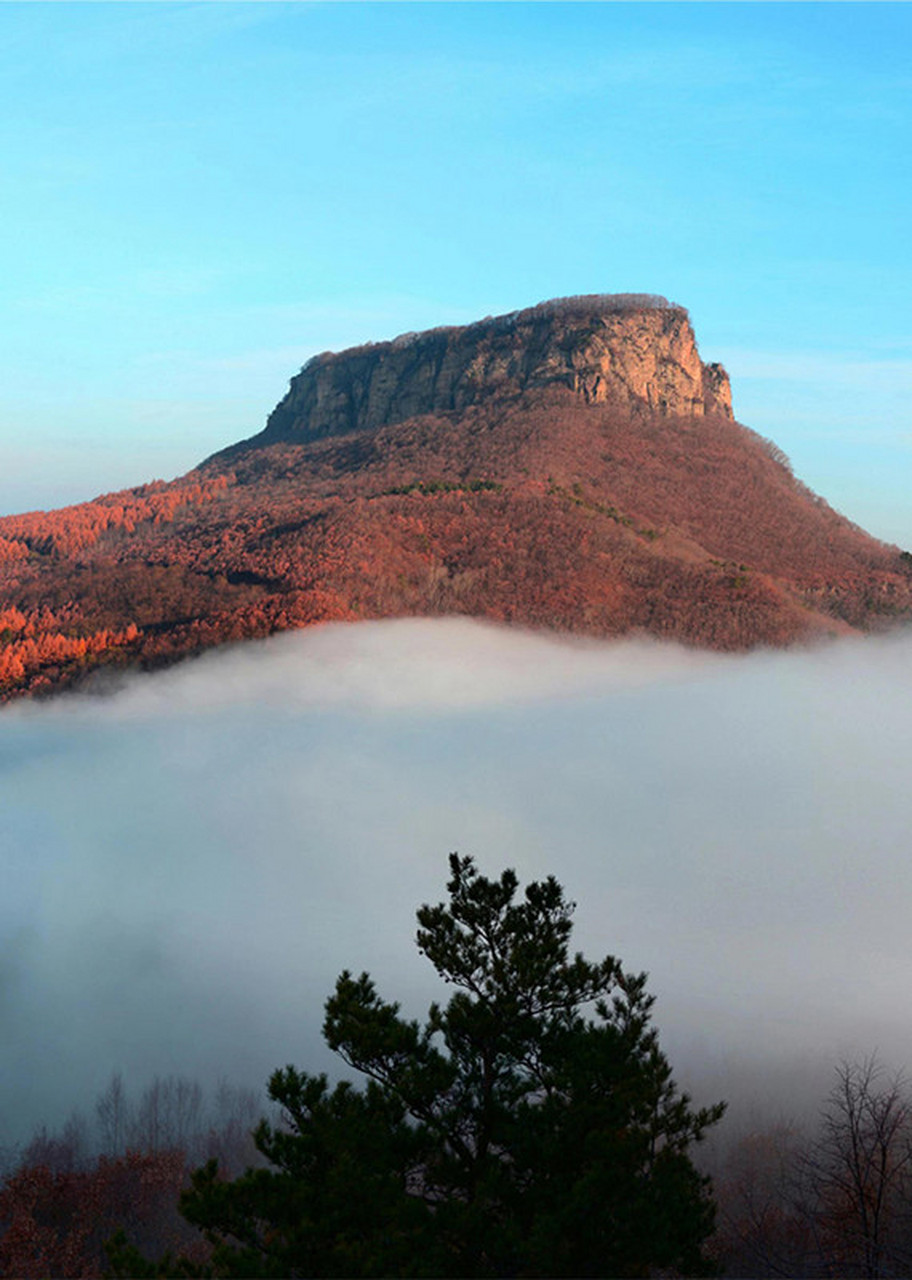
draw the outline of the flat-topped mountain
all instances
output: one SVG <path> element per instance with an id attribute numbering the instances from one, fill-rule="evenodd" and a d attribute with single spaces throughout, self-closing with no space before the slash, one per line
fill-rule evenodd
<path id="1" fill-rule="evenodd" d="M 422 415 L 457 412 L 491 401 L 546 388 L 567 388 L 588 403 L 644 404 L 662 414 L 732 415 L 729 381 L 721 366 L 701 363 L 687 311 L 653 295 L 597 295 L 558 300 L 467 326 L 441 328 L 351 350 L 315 356 L 292 381 L 289 391 L 270 416 L 265 429 L 252 443 L 265 444 L 285 440 L 303 443 L 326 436 L 382 427 Z"/>
<path id="2" fill-rule="evenodd" d="M 701 362 L 687 311 L 651 295 L 598 295 L 547 302 L 529 310 L 315 357 L 301 370 L 259 434 L 225 449 L 174 483 L 155 482 L 65 509 L 0 518 L 0 695 L 55 689 L 104 666 L 160 664 L 220 643 L 330 620 L 463 614 L 519 625 L 608 637 L 638 632 L 717 649 L 737 650 L 875 629 L 912 617 L 912 556 L 870 538 L 797 481 L 777 448 L 733 419 L 728 378 L 721 366 Z"/>

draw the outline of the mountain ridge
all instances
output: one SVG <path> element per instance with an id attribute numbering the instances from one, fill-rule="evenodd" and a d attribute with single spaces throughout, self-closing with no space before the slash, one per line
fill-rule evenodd
<path id="1" fill-rule="evenodd" d="M 291 381 L 288 393 L 270 414 L 263 432 L 215 456 L 231 455 L 241 449 L 288 439 L 303 443 L 326 436 L 389 425 L 426 414 L 464 410 L 493 396 L 502 398 L 550 386 L 564 386 L 582 396 L 586 403 L 643 401 L 661 413 L 717 413 L 732 418 L 730 384 L 723 366 L 701 362 L 687 310 L 658 295 L 600 294 L 557 299 L 464 326 L 445 326 L 419 333 L 405 333 L 392 340 L 313 356 Z"/>
<path id="2" fill-rule="evenodd" d="M 0 697 L 54 691 L 104 668 L 153 667 L 226 642 L 326 621 L 459 614 L 527 627 L 606 637 L 643 634 L 726 651 L 781 645 L 883 628 L 912 616 L 912 557 L 869 536 L 797 481 L 780 450 L 733 418 L 728 378 L 721 366 L 701 361 L 687 310 L 652 295 L 593 295 L 312 358 L 293 379 L 262 432 L 213 455 L 178 481 L 150 483 L 55 512 L 0 518 Z"/>

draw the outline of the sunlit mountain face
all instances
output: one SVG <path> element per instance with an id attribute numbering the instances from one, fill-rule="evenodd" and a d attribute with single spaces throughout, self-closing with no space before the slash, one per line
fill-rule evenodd
<path id="1" fill-rule="evenodd" d="M 644 634 L 704 649 L 739 651 L 882 629 L 912 613 L 912 568 L 908 556 L 867 536 L 796 480 L 777 448 L 734 420 L 726 371 L 701 361 L 686 310 L 649 295 L 597 295 L 553 302 L 522 312 L 316 357 L 297 375 L 261 434 L 224 450 L 178 481 L 151 483 L 65 509 L 0 519 L 0 691 L 5 698 L 77 684 L 98 671 L 163 665 L 218 644 L 323 622 L 460 615 L 543 630 L 605 638 Z"/>

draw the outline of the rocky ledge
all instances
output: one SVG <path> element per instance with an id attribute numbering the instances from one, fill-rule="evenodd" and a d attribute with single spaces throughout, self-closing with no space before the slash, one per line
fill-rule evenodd
<path id="1" fill-rule="evenodd" d="M 301 442 L 383 426 L 421 415 L 461 411 L 492 396 L 511 397 L 530 389 L 557 385 L 568 387 L 588 403 L 644 404 L 657 414 L 732 417 L 730 382 L 722 365 L 702 363 L 687 310 L 658 296 L 619 294 L 583 296 L 556 300 L 463 327 L 445 327 L 312 358 L 292 380 L 288 392 L 270 416 L 265 430 L 250 443 L 267 444 L 282 440 Z"/>

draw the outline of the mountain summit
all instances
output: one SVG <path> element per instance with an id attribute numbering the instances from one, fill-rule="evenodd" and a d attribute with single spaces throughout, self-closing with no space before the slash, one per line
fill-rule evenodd
<path id="1" fill-rule="evenodd" d="M 460 412 L 483 403 L 546 388 L 567 388 L 589 404 L 645 405 L 661 414 L 718 414 L 732 418 L 728 376 L 720 366 L 701 363 L 687 312 L 656 295 L 620 295 L 570 297 L 469 325 L 405 334 L 391 341 L 314 357 L 291 382 L 290 390 L 271 415 L 257 442 L 265 444 L 285 440 L 303 443 L 323 437 L 390 425 L 421 415 Z"/>
<path id="2" fill-rule="evenodd" d="M 716 649 L 737 650 L 875 629 L 912 616 L 912 557 L 866 535 L 796 480 L 779 449 L 733 419 L 728 377 L 720 365 L 702 363 L 686 310 L 654 295 L 595 295 L 550 301 L 527 310 L 315 357 L 297 374 L 261 432 L 220 452 L 176 482 L 155 482 L 65 509 L 0 519 L 0 696 L 58 688 L 103 665 L 157 665 L 216 644 L 330 620 L 463 614 L 528 627 L 608 637 L 637 632 Z"/>

